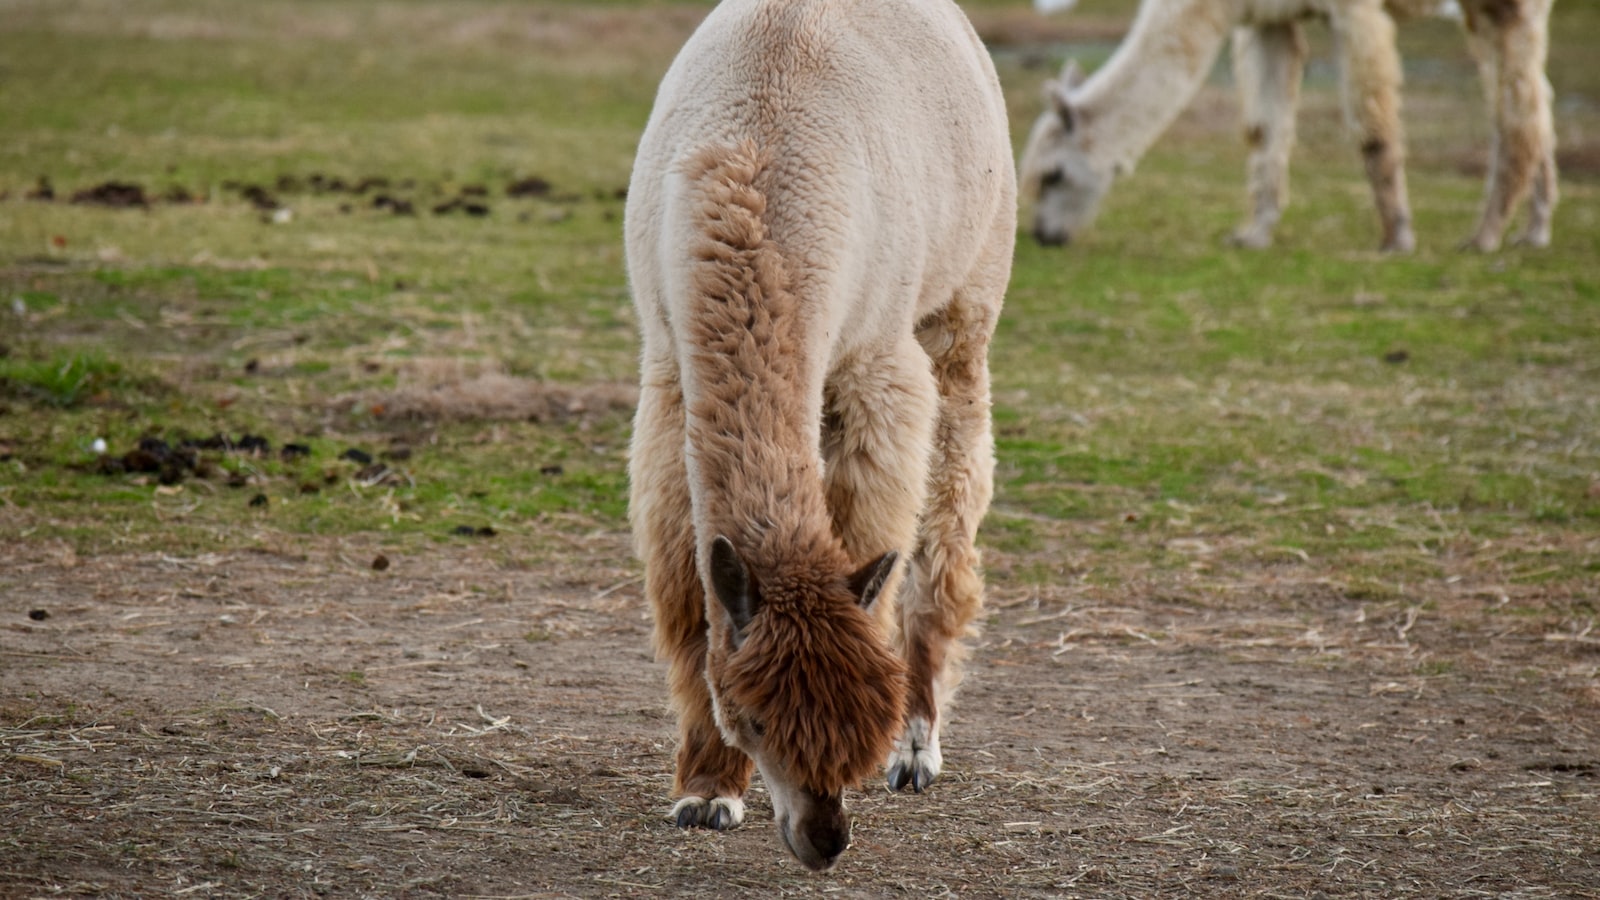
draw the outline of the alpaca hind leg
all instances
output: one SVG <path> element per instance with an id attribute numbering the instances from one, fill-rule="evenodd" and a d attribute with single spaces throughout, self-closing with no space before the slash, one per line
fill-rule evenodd
<path id="1" fill-rule="evenodd" d="M 990 251 L 968 285 L 946 307 L 919 324 L 917 337 L 932 361 L 940 402 L 934 433 L 927 497 L 906 585 L 901 592 L 899 643 L 907 663 L 909 679 L 905 729 L 889 756 L 887 777 L 891 789 L 925 790 L 942 772 L 941 723 L 949 700 L 959 682 L 964 648 L 961 642 L 981 608 L 983 591 L 974 539 L 991 497 L 994 465 L 987 352 L 997 318 L 1009 268 L 1011 222 L 1005 222 L 1006 233 L 993 236 Z"/>
<path id="2" fill-rule="evenodd" d="M 645 565 L 645 591 L 653 611 L 656 655 L 669 663 L 669 688 L 681 735 L 672 795 L 678 799 L 671 813 L 680 828 L 705 827 L 721 830 L 741 825 L 744 814 L 743 796 L 750 779 L 752 764 L 746 754 L 726 744 L 715 722 L 704 670 L 707 640 L 703 588 L 696 565 L 696 547 L 684 454 L 684 410 L 675 366 L 668 358 L 646 362 L 630 457 L 630 514 L 639 554 Z"/>
<path id="3" fill-rule="evenodd" d="M 1395 25 L 1380 0 L 1352 0 L 1335 6 L 1331 22 L 1339 46 L 1346 112 L 1360 132 L 1363 162 L 1379 214 L 1383 234 L 1381 249 L 1387 252 L 1410 252 L 1415 245 L 1404 172 L 1404 142 L 1400 116 L 1401 67 L 1395 40 Z"/>
<path id="4" fill-rule="evenodd" d="M 1521 4 L 1468 7 L 1467 27 L 1469 46 L 1478 60 L 1491 117 L 1493 137 L 1482 213 L 1473 235 L 1464 244 L 1469 250 L 1490 251 L 1497 249 L 1514 210 L 1525 194 L 1531 194 L 1529 220 L 1518 241 L 1536 246 L 1546 246 L 1550 238 L 1550 223 L 1557 197 L 1552 92 L 1544 71 L 1548 48 L 1549 0 L 1529 0 Z"/>
<path id="5" fill-rule="evenodd" d="M 1235 245 L 1257 249 L 1271 246 L 1274 231 L 1289 197 L 1288 170 L 1295 137 L 1295 115 L 1307 52 L 1306 44 L 1298 23 L 1290 23 L 1236 28 L 1233 33 L 1233 56 L 1235 76 L 1240 96 L 1249 155 L 1248 178 L 1251 203 L 1250 219 L 1235 231 L 1231 239 Z"/>
<path id="6" fill-rule="evenodd" d="M 1539 165 L 1535 173 L 1531 190 L 1528 220 L 1524 229 L 1517 239 L 1517 243 L 1528 246 L 1541 248 L 1549 246 L 1552 236 L 1552 221 L 1559 194 L 1555 150 L 1554 131 L 1551 127 L 1550 139 L 1546 142 Z M 1545 88 L 1547 95 L 1552 93 L 1547 82 Z"/>

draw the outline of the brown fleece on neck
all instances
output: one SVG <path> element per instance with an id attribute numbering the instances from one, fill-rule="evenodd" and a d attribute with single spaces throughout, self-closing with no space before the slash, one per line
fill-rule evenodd
<path id="1" fill-rule="evenodd" d="M 822 483 L 816 423 L 806 421 L 811 368 L 801 301 L 792 291 L 784 257 L 766 235 L 766 199 L 760 188 L 767 157 L 749 143 L 705 149 L 691 159 L 685 173 L 697 187 L 690 298 L 683 318 L 689 380 L 697 387 L 689 405 L 686 425 L 705 526 L 704 541 L 717 534 L 728 536 L 750 570 L 761 604 L 743 644 L 736 653 L 713 626 L 707 671 L 727 711 L 762 722 L 767 731 L 764 742 L 789 776 L 814 793 L 834 795 L 872 770 L 886 755 L 899 728 L 904 700 L 904 670 L 873 618 L 860 608 L 846 582 L 854 566 L 833 532 Z"/>
<path id="2" fill-rule="evenodd" d="M 687 413 L 688 442 L 696 462 L 707 531 L 727 535 L 750 565 L 759 570 L 795 558 L 834 563 L 831 529 L 821 487 L 818 452 L 803 414 L 808 366 L 800 305 L 790 290 L 784 259 L 765 233 L 766 199 L 756 185 L 768 160 L 747 142 L 734 147 L 712 147 L 692 157 L 687 173 L 699 187 L 697 217 L 700 233 L 690 249 L 695 261 L 684 328 L 690 350 L 687 365 L 698 392 Z"/>

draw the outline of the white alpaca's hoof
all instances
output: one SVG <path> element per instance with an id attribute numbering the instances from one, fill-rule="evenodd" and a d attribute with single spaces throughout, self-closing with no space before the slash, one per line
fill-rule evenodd
<path id="1" fill-rule="evenodd" d="M 1541 230 L 1530 229 L 1522 233 L 1514 242 L 1518 246 L 1539 249 L 1549 248 L 1551 240 L 1551 234 L 1549 228 Z"/>
<path id="2" fill-rule="evenodd" d="M 1271 230 L 1252 226 L 1241 226 L 1230 235 L 1229 243 L 1234 246 L 1249 249 L 1265 249 L 1272 246 L 1273 238 Z"/>
<path id="3" fill-rule="evenodd" d="M 1392 254 L 1409 254 L 1415 250 L 1416 244 L 1414 233 L 1409 227 L 1399 231 L 1390 238 L 1384 241 L 1380 247 L 1380 252 Z"/>
<path id="4" fill-rule="evenodd" d="M 742 799 L 734 797 L 720 797 L 709 799 L 689 794 L 681 799 L 673 807 L 670 816 L 675 820 L 677 827 L 684 829 L 701 828 L 723 831 L 738 827 L 744 822 L 745 808 Z"/>
<path id="5" fill-rule="evenodd" d="M 924 792 L 938 777 L 942 770 L 942 755 L 937 734 L 923 717 L 913 717 L 907 724 L 906 730 L 898 740 L 887 761 L 887 780 L 891 790 L 900 791 L 909 785 L 915 793 Z"/>

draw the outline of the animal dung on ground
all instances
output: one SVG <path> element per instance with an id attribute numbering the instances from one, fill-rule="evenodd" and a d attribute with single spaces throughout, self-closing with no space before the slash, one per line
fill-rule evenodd
<path id="1" fill-rule="evenodd" d="M 75 192 L 70 202 L 74 204 L 102 206 L 112 208 L 149 208 L 150 202 L 142 186 L 133 183 L 113 181 L 107 181 L 93 187 Z"/>
<path id="2" fill-rule="evenodd" d="M 387 193 L 380 193 L 373 197 L 372 206 L 376 209 L 386 209 L 395 215 L 415 215 L 415 208 L 413 203 L 409 200 L 395 197 Z"/>
<path id="3" fill-rule="evenodd" d="M 275 196 L 259 185 L 249 184 L 240 187 L 240 196 L 251 203 L 253 207 L 264 212 L 274 212 L 283 207 Z"/>
<path id="4" fill-rule="evenodd" d="M 513 181 L 506 186 L 505 193 L 507 197 L 516 198 L 543 197 L 548 195 L 551 191 L 552 185 L 546 180 L 537 176 L 530 176 Z"/>
<path id="5" fill-rule="evenodd" d="M 463 197 L 459 196 L 436 205 L 431 210 L 436 215 L 445 215 L 459 210 L 473 217 L 484 217 L 490 214 L 490 208 L 485 204 L 468 200 Z"/>
<path id="6" fill-rule="evenodd" d="M 104 475 L 156 475 L 159 483 L 168 486 L 176 484 L 191 476 L 203 479 L 215 477 L 220 473 L 213 461 L 204 456 L 203 452 L 213 451 L 262 457 L 270 453 L 270 443 L 265 437 L 245 433 L 236 439 L 219 432 L 205 438 L 184 437 L 174 443 L 152 435 L 142 436 L 134 448 L 122 454 L 111 454 L 100 438 L 96 445 L 97 457 L 93 465 L 94 471 Z M 248 478 L 240 473 L 230 473 L 226 482 L 231 487 L 238 487 L 248 483 Z"/>

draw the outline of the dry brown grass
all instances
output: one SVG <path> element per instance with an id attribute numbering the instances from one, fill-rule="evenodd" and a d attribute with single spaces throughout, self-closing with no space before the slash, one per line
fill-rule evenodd
<path id="1" fill-rule="evenodd" d="M 753 890 L 773 895 L 955 893 L 964 896 L 1600 896 L 1600 767 L 1594 723 L 1600 707 L 1600 653 L 1574 589 L 1523 590 L 1507 605 L 1474 583 L 1435 581 L 1400 596 L 1365 596 L 1334 573 L 1299 564 L 1215 574 L 1132 573 L 1114 586 L 1079 580 L 1031 590 L 997 588 L 974 670 L 948 729 L 948 776 L 926 797 L 893 796 L 874 786 L 852 798 L 857 840 L 838 874 L 812 878 L 783 858 L 759 787 L 747 828 L 728 835 L 677 832 L 665 818 L 673 731 L 624 539 L 591 542 L 584 567 L 535 574 L 493 556 L 458 549 L 396 559 L 384 573 L 369 569 L 370 549 L 355 540 L 322 546 L 311 555 L 232 554 L 78 559 L 43 551 L 8 557 L 0 604 L 10 635 L 0 657 L 7 687 L 0 713 L 0 808 L 8 849 L 0 878 L 16 895 L 683 896 Z"/>
<path id="2" fill-rule="evenodd" d="M 369 390 L 336 399 L 335 409 L 366 411 L 381 419 L 424 420 L 431 422 L 474 421 L 529 421 L 537 423 L 561 423 L 631 410 L 637 403 L 638 387 L 630 383 L 573 384 L 538 381 L 509 375 L 484 364 L 461 359 L 413 361 L 399 372 L 399 385 L 392 390 Z"/>

